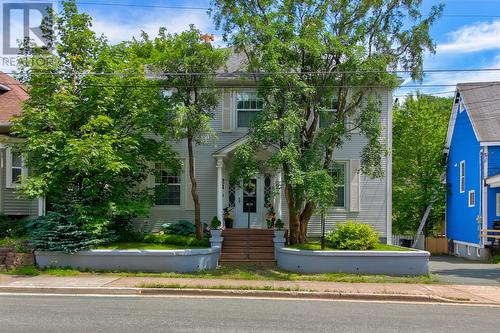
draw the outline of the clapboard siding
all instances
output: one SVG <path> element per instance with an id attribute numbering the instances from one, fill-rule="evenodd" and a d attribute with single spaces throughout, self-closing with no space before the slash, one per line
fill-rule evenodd
<path id="1" fill-rule="evenodd" d="M 2 159 L 0 171 L 0 183 L 1 189 L 0 194 L 0 199 L 2 203 L 0 207 L 2 208 L 1 215 L 13 215 L 34 216 L 38 215 L 38 200 L 32 200 L 23 198 L 17 193 L 15 189 L 11 188 L 6 188 L 6 174 L 7 170 L 5 168 L 6 163 L 5 162 L 6 155 L 4 149 L 1 157 Z"/>
<path id="2" fill-rule="evenodd" d="M 195 146 L 195 156 L 196 174 L 201 204 L 201 218 L 203 223 L 209 223 L 213 216 L 217 214 L 216 188 L 217 176 L 216 162 L 212 154 L 222 148 L 242 137 L 246 132 L 222 132 L 222 101 L 221 101 L 211 122 L 212 129 L 217 133 L 217 138 L 202 146 Z M 360 211 L 356 213 L 333 211 L 328 212 L 326 222 L 327 230 L 331 229 L 336 223 L 348 220 L 354 220 L 371 224 L 379 231 L 382 237 L 386 237 L 387 223 L 387 201 L 386 194 L 387 174 L 381 179 L 370 179 L 362 174 L 360 178 Z M 194 211 L 182 209 L 169 209 L 162 207 L 153 207 L 148 217 L 138 219 L 138 223 L 147 231 L 157 231 L 164 222 L 174 222 L 182 219 L 194 221 Z M 335 152 L 335 159 L 342 160 L 359 159 L 360 153 L 366 142 L 365 138 L 357 134 L 339 150 Z M 388 112 L 390 96 L 384 90 L 380 94 L 381 103 L 381 121 L 384 127 L 381 142 L 386 145 L 387 137 Z M 313 216 L 309 225 L 309 233 L 312 237 L 320 235 L 320 216 Z M 181 157 L 187 157 L 186 141 L 181 141 L 172 144 Z M 286 199 L 283 188 L 282 195 L 282 216 L 284 223 L 288 224 L 288 215 Z M 387 169 L 384 157 L 382 166 L 385 173 Z M 186 187 L 182 185 L 182 191 L 187 191 Z M 185 194 L 181 193 L 183 199 Z"/>

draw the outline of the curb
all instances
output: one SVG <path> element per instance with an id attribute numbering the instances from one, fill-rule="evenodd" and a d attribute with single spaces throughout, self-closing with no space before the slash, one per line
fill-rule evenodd
<path id="1" fill-rule="evenodd" d="M 157 288 L 101 287 L 47 287 L 25 286 L 0 286 L 0 293 L 39 294 L 76 295 L 147 296 L 182 296 L 205 297 L 230 297 L 269 298 L 294 299 L 327 300 L 380 301 L 434 303 L 473 305 L 500 306 L 500 303 L 475 302 L 460 300 L 449 299 L 444 297 L 432 295 L 388 294 L 325 292 L 293 291 L 249 290 L 213 289 L 185 288 Z"/>

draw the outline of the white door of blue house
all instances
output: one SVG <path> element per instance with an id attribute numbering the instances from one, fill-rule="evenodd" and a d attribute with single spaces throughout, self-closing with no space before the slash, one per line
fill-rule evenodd
<path id="1" fill-rule="evenodd" d="M 235 216 L 234 227 L 237 228 L 263 228 L 263 218 L 262 220 L 264 202 L 263 201 L 263 190 L 262 177 L 256 176 L 247 183 L 240 186 L 236 189 L 236 197 L 234 218 Z"/>

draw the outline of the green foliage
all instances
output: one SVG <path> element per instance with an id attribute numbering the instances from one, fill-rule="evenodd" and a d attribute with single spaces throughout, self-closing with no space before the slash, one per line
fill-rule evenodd
<path id="1" fill-rule="evenodd" d="M 146 243 L 160 244 L 164 244 L 168 245 L 169 244 L 188 247 L 190 246 L 203 247 L 210 247 L 208 239 L 203 239 L 199 240 L 194 237 L 190 236 L 175 235 L 167 234 L 148 234 L 144 236 L 142 241 Z"/>
<path id="2" fill-rule="evenodd" d="M 211 221 L 210 226 L 211 229 L 220 229 L 220 228 L 222 224 L 220 220 L 219 220 L 217 216 L 214 216 Z"/>
<path id="3" fill-rule="evenodd" d="M 61 245 L 61 250 L 70 252 L 100 243 L 97 238 L 105 234 L 115 219 L 127 219 L 146 214 L 153 203 L 152 191 L 142 184 L 152 171 L 148 161 L 159 161 L 170 165 L 175 156 L 166 140 L 156 141 L 143 134 L 150 133 L 161 136 L 170 131 L 171 124 L 165 120 L 170 112 L 160 87 L 136 88 L 151 84 L 144 75 L 144 62 L 136 55 L 132 46 L 126 43 L 110 46 L 103 37 L 98 37 L 91 29 L 91 18 L 86 14 L 79 13 L 75 1 L 63 2 L 62 12 L 52 14 L 43 24 L 44 33 L 50 33 L 53 22 L 55 34 L 51 41 L 55 51 L 34 47 L 26 40 L 23 46 L 26 61 L 21 61 L 20 77 L 29 89 L 30 99 L 24 103 L 22 116 L 15 120 L 13 129 L 15 134 L 26 139 L 20 147 L 31 173 L 20 192 L 30 198 L 46 196 L 49 209 L 59 211 L 52 206 L 66 202 L 66 196 L 71 196 L 71 202 L 61 217 L 52 216 L 52 220 L 63 220 L 63 227 L 49 222 L 61 243 L 67 241 L 70 245 Z M 64 233 L 61 227 L 68 230 L 68 240 L 64 239 Z M 45 248 L 58 248 L 51 244 L 39 245 Z M 112 73 L 125 73 L 128 75 L 107 75 Z M 81 73 L 97 73 L 87 75 Z"/>
<path id="4" fill-rule="evenodd" d="M 284 221 L 283 223 L 282 219 L 278 218 L 275 223 L 275 225 L 274 225 L 277 230 L 282 230 L 284 227 Z"/>
<path id="5" fill-rule="evenodd" d="M 35 265 L 30 265 L 29 266 L 25 266 L 19 267 L 7 272 L 8 274 L 13 275 L 35 276 L 36 276 L 40 274 L 40 272 Z"/>
<path id="6" fill-rule="evenodd" d="M 43 251 L 53 251 L 69 253 L 73 253 L 100 245 L 109 242 L 113 237 L 106 229 L 102 230 L 99 222 L 95 224 L 91 221 L 87 221 L 82 218 L 76 218 L 72 213 L 66 214 L 59 212 L 49 211 L 46 216 L 42 216 L 28 223 L 27 226 L 29 230 L 32 245 L 36 250 Z"/>
<path id="7" fill-rule="evenodd" d="M 252 123 L 248 145 L 237 150 L 231 178 L 233 183 L 240 179 L 246 180 L 257 171 L 282 169 L 290 220 L 290 239 L 293 244 L 307 241 L 307 224 L 315 209 L 330 207 L 334 199 L 334 189 L 338 185 L 328 172 L 339 150 L 354 136 L 363 135 L 368 141 L 361 154 L 361 172 L 375 178 L 383 175 L 381 159 L 387 153 L 380 140 L 382 132 L 380 117 L 381 100 L 380 87 L 391 89 L 398 85 L 397 76 L 386 69 L 399 67 L 412 72 L 414 78 L 421 78 L 424 51 L 435 51 L 428 29 L 442 13 L 443 5 L 431 7 L 427 17 L 420 13 L 421 0 L 396 1 L 392 0 L 368 1 L 364 0 L 342 1 L 281 0 L 277 1 L 212 0 L 212 14 L 217 25 L 230 45 L 247 57 L 248 71 L 266 73 L 258 76 L 257 87 L 264 104 L 262 114 Z M 277 148 L 266 161 L 256 161 L 256 153 L 272 145 Z M 330 126 L 320 126 L 320 115 L 333 108 L 337 111 L 327 119 Z"/>
<path id="8" fill-rule="evenodd" d="M 27 235 L 27 230 L 25 226 L 27 218 L 23 217 L 0 216 L 0 238 L 8 237 L 11 238 L 16 238 L 23 237 Z"/>
<path id="9" fill-rule="evenodd" d="M 440 177 L 445 171 L 443 152 L 449 118 L 452 107 L 452 99 L 420 95 L 415 97 L 409 96 L 402 105 L 396 104 L 394 109 L 393 132 L 393 227 L 394 233 L 405 234 L 415 234 L 427 206 L 431 201 L 435 192 L 437 193 L 431 213 L 428 219 L 427 234 L 432 234 L 433 228 L 438 226 L 445 219 L 445 188 L 440 181 Z"/>
<path id="10" fill-rule="evenodd" d="M 181 220 L 175 223 L 167 223 L 162 225 L 163 230 L 167 233 L 169 234 L 178 235 L 190 236 L 195 234 L 195 226 L 189 221 L 183 220 Z"/>
<path id="11" fill-rule="evenodd" d="M 348 221 L 347 223 L 337 224 L 336 229 L 331 231 L 325 238 L 329 245 L 333 248 L 348 250 L 366 250 L 374 248 L 379 242 L 379 236 L 372 226 L 365 224 Z"/>
<path id="12" fill-rule="evenodd" d="M 151 70 L 163 76 L 159 83 L 170 91 L 170 96 L 166 97 L 166 101 L 171 107 L 171 118 L 174 131 L 166 133 L 166 140 L 175 139 L 179 140 L 186 139 L 189 162 L 186 169 L 191 181 L 191 194 L 194 202 L 196 234 L 198 238 L 202 238 L 201 210 L 194 167 L 194 156 L 193 147 L 197 144 L 203 144 L 216 135 L 209 125 L 220 99 L 219 90 L 214 87 L 213 76 L 225 63 L 228 54 L 226 50 L 214 47 L 209 43 L 205 43 L 200 39 L 201 31 L 190 25 L 189 29 L 179 34 L 168 34 L 165 28 L 161 28 L 157 37 L 151 41 L 145 33 L 141 41 L 134 41 L 134 46 L 140 56 L 144 58 Z M 200 73 L 207 73 L 201 76 Z"/>

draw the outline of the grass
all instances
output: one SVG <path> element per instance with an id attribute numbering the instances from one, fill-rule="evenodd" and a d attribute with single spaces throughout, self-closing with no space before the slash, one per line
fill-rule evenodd
<path id="1" fill-rule="evenodd" d="M 124 272 L 98 272 L 88 271 L 82 272 L 69 268 L 50 268 L 40 271 L 41 274 L 45 274 L 53 276 L 63 276 L 108 275 L 122 277 L 146 277 L 169 278 L 186 278 L 209 279 L 232 280 L 261 280 L 294 281 L 341 282 L 354 283 L 412 283 L 433 284 L 440 283 L 438 278 L 432 275 L 422 276 L 397 277 L 382 275 L 363 275 L 339 273 L 311 274 L 303 274 L 284 271 L 274 267 L 266 267 L 251 265 L 224 265 L 210 271 L 202 271 L 190 273 L 176 273 L 172 272 L 158 273 Z"/>
<path id="2" fill-rule="evenodd" d="M 376 244 L 374 248 L 367 250 L 370 251 L 404 251 L 402 252 L 409 251 L 413 251 L 413 249 L 393 245 L 381 244 Z M 300 244 L 288 246 L 287 247 L 301 250 L 321 250 L 321 245 L 319 241 L 314 241 L 304 244 Z M 344 250 L 333 248 L 325 244 L 325 251 L 333 251 L 335 250 L 342 251 Z"/>
<path id="3" fill-rule="evenodd" d="M 278 287 L 274 287 L 269 285 L 263 286 L 239 286 L 217 285 L 210 286 L 204 285 L 186 285 L 175 283 L 144 283 L 137 286 L 140 288 L 150 288 L 173 289 L 204 289 L 221 290 L 219 289 L 228 290 L 257 290 L 270 291 L 268 290 L 277 291 L 308 291 L 300 288 Z"/>
<path id="4" fill-rule="evenodd" d="M 496 264 L 500 264 L 500 254 L 498 254 L 491 257 L 491 263 Z"/>
<path id="5" fill-rule="evenodd" d="M 11 275 L 18 275 L 31 276 L 35 276 L 40 275 L 40 272 L 36 266 L 32 265 L 28 266 L 19 267 L 13 270 L 5 271 L 7 272 L 1 272 L 3 273 Z"/>
<path id="6" fill-rule="evenodd" d="M 104 246 L 99 247 L 96 249 L 120 250 L 129 250 L 133 249 L 142 250 L 169 250 L 188 249 L 203 248 L 207 248 L 202 246 L 185 245 L 167 244 L 151 243 L 137 242 L 118 242 L 120 243 L 115 243 Z"/>

